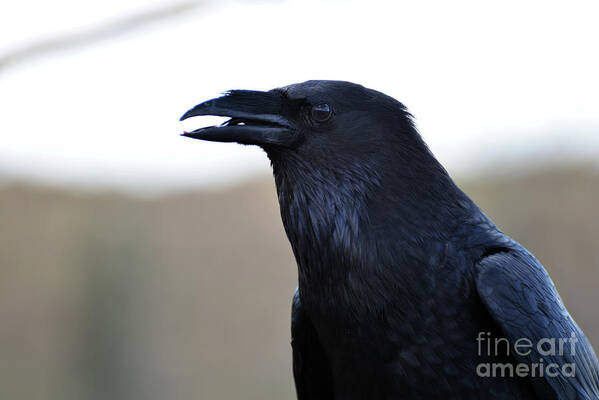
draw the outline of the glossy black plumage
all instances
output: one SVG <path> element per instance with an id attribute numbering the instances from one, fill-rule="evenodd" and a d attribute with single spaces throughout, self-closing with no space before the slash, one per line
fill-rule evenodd
<path id="1" fill-rule="evenodd" d="M 236 132 L 244 132 L 237 142 L 263 146 L 272 163 L 283 223 L 297 262 L 299 285 L 293 301 L 292 322 L 293 370 L 299 399 L 550 399 L 599 399 L 599 366 L 594 351 L 564 307 L 545 269 L 529 252 L 501 232 L 454 183 L 423 142 L 403 104 L 381 93 L 347 82 L 311 81 L 266 92 L 236 92 L 192 109 L 184 117 L 208 114 L 208 106 L 234 118 L 226 126 L 201 129 L 185 135 L 206 140 L 235 141 Z M 542 356 L 536 350 L 524 358 L 506 350 L 482 355 L 476 338 L 483 332 L 492 338 L 505 337 L 513 344 L 519 339 L 563 338 L 574 334 L 577 340 L 575 355 L 546 357 L 557 364 L 576 363 L 575 377 L 480 377 L 476 370 L 481 363 L 531 363 Z M 318 105 L 319 120 L 311 119 L 311 109 Z M 236 104 L 235 93 L 244 100 Z"/>

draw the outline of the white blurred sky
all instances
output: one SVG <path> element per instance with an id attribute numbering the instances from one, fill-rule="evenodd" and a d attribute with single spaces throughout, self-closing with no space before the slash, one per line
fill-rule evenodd
<path id="1" fill-rule="evenodd" d="M 88 47 L 57 52 L 0 70 L 0 174 L 70 185 L 102 185 L 132 190 L 173 188 L 229 182 L 270 170 L 267 158 L 259 149 L 245 146 L 202 142 L 179 137 L 178 133 L 210 122 L 191 119 L 183 126 L 177 118 L 190 107 L 225 90 L 239 88 L 264 90 L 309 79 L 346 79 L 380 90 L 404 102 L 416 117 L 419 129 L 439 159 L 455 174 L 465 175 L 490 165 L 501 171 L 518 159 L 599 159 L 599 54 L 597 50 L 599 2 L 504 1 L 500 2 L 460 1 L 291 1 L 215 2 L 178 17 L 112 37 Z M 59 34 L 75 32 L 166 3 L 154 0 L 107 0 L 100 2 L 30 0 L 7 3 L 0 14 L 0 57 L 24 45 Z"/>

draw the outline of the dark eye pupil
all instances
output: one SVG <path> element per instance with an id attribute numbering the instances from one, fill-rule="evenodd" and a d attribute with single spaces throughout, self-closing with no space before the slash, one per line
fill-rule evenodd
<path id="1" fill-rule="evenodd" d="M 312 107 L 312 109 L 311 114 L 313 119 L 318 122 L 323 122 L 327 120 L 328 120 L 331 115 L 331 110 L 330 105 L 322 103 L 324 104 L 319 104 Z"/>

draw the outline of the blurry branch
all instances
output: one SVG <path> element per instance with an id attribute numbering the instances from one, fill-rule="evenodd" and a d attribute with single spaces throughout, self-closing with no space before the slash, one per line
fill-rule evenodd
<path id="1" fill-rule="evenodd" d="M 118 20 L 93 27 L 86 31 L 69 33 L 56 37 L 41 40 L 15 50 L 4 55 L 0 55 L 0 71 L 8 66 L 34 58 L 43 56 L 53 52 L 91 45 L 103 40 L 123 34 L 135 29 L 143 28 L 151 23 L 160 21 L 179 16 L 203 4 L 201 1 L 185 1 L 150 10 L 145 10 Z"/>

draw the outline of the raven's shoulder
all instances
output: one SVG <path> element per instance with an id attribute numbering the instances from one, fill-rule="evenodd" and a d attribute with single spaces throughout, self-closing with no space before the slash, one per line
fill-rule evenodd
<path id="1" fill-rule="evenodd" d="M 529 354 L 525 349 L 514 353 L 519 362 L 529 366 L 543 362 L 546 367 L 552 362 L 558 367 L 553 369 L 557 374 L 553 377 L 546 375 L 542 378 L 532 380 L 536 391 L 540 394 L 552 393 L 557 399 L 599 399 L 599 363 L 589 342 L 563 305 L 562 301 L 553 283 L 542 265 L 525 249 L 518 247 L 500 251 L 483 258 L 476 266 L 475 277 L 478 294 L 494 320 L 513 345 L 517 343 L 526 345 L 532 343 Z M 569 340 L 560 348 L 560 340 Z M 574 377 L 571 372 L 572 363 L 574 367 Z M 575 347 L 569 346 L 573 341 Z"/>

